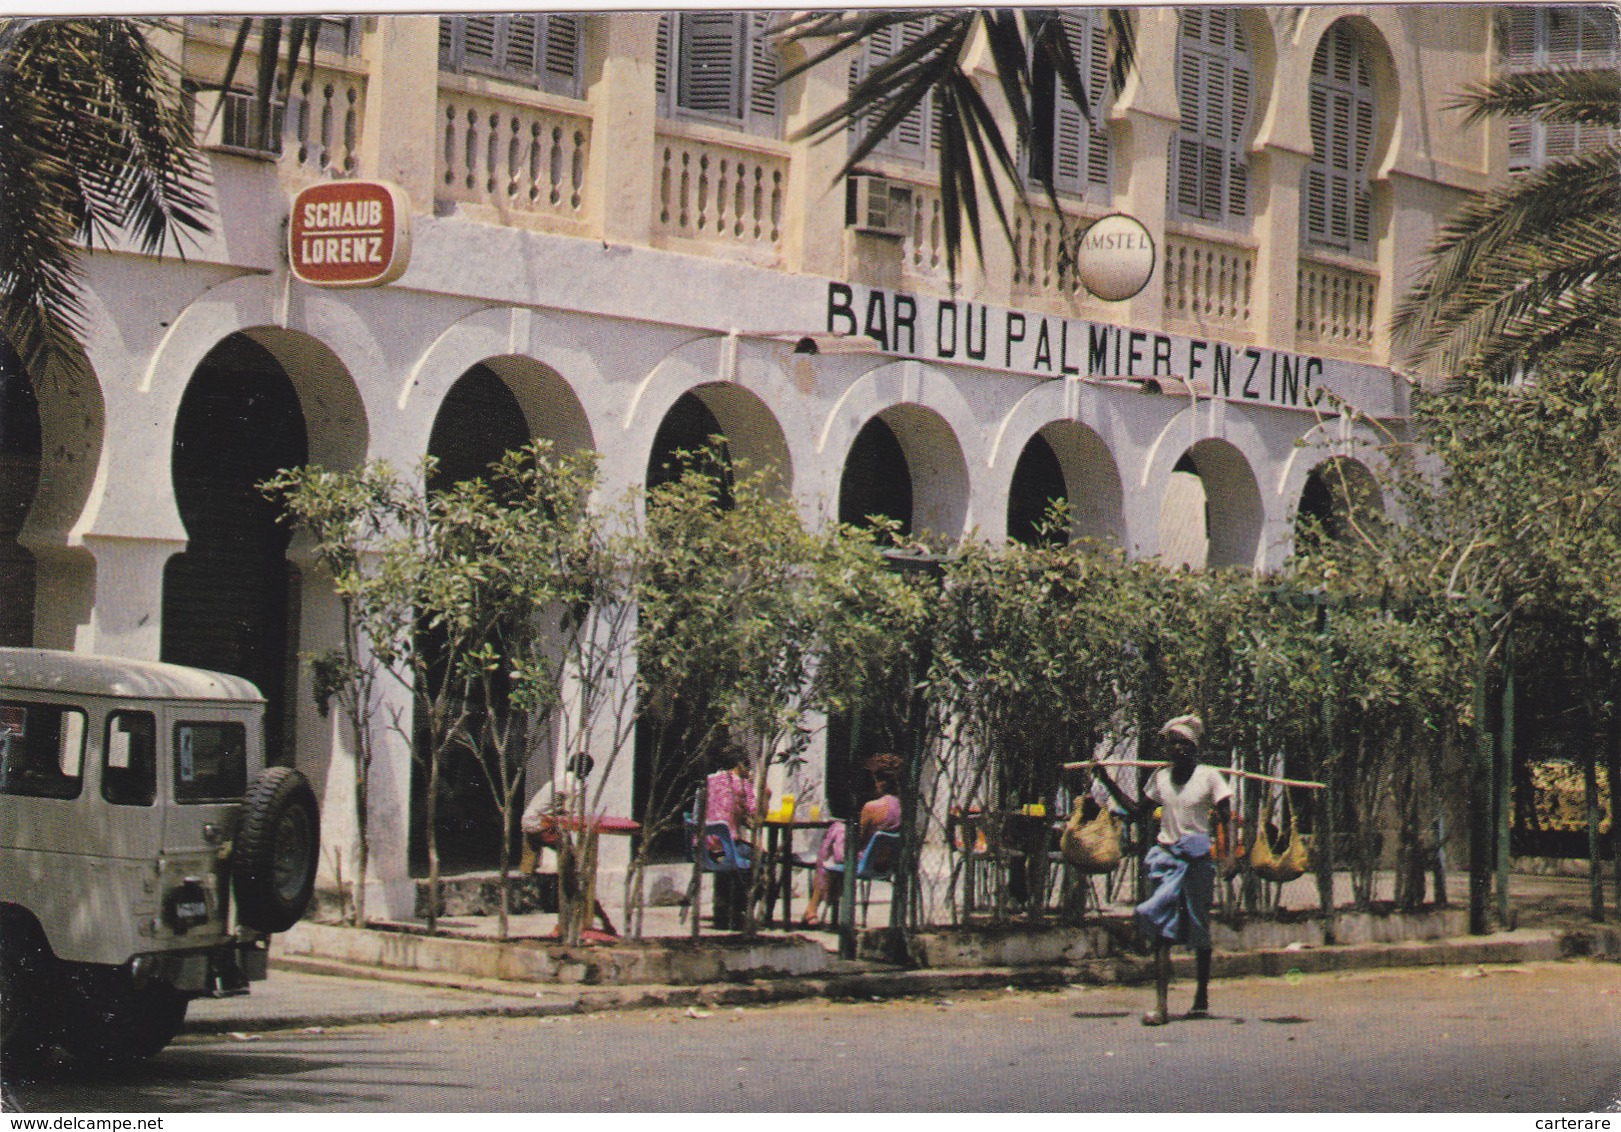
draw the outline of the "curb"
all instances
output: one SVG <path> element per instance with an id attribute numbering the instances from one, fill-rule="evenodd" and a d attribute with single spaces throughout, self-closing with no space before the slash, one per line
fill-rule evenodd
<path id="1" fill-rule="evenodd" d="M 963 990 L 1056 988 L 1068 985 L 1140 985 L 1153 981 L 1152 960 L 1136 955 L 1084 961 L 1080 965 L 915 969 L 865 967 L 816 976 L 792 976 L 690 985 L 569 986 L 376 967 L 306 956 L 275 957 L 271 967 L 294 972 L 485 994 L 512 1001 L 326 1013 L 317 1010 L 252 1017 L 198 1019 L 187 1024 L 186 1033 L 196 1035 L 379 1023 L 450 1017 L 546 1017 L 641 1009 L 759 1005 L 808 999 L 865 1000 L 925 996 Z M 1527 963 L 1576 958 L 1621 959 L 1621 930 L 1596 925 L 1588 931 L 1518 931 L 1497 936 L 1396 944 L 1369 944 L 1215 953 L 1211 971 L 1216 978 L 1273 977 L 1361 970 Z M 1193 955 L 1177 955 L 1172 964 L 1176 979 L 1193 977 Z"/>

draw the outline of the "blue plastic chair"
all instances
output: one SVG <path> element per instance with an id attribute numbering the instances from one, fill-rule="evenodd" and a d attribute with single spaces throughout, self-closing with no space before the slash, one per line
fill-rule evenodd
<path id="1" fill-rule="evenodd" d="M 866 927 L 871 885 L 875 881 L 893 884 L 895 867 L 899 856 L 900 836 L 897 831 L 875 830 L 857 858 L 855 879 L 859 887 L 862 926 Z M 843 863 L 831 863 L 826 866 L 830 874 L 843 874 Z"/>
<path id="2" fill-rule="evenodd" d="M 729 828 L 724 821 L 703 822 L 701 827 L 696 815 L 702 812 L 705 805 L 705 790 L 700 786 L 695 802 L 694 810 L 683 814 L 685 858 L 696 865 L 689 886 L 689 909 L 693 918 L 692 935 L 698 935 L 701 916 L 701 878 L 704 872 L 715 874 L 746 872 L 752 867 L 750 847 L 738 844 L 732 836 Z M 718 850 L 708 848 L 708 840 L 712 837 L 718 841 Z"/>

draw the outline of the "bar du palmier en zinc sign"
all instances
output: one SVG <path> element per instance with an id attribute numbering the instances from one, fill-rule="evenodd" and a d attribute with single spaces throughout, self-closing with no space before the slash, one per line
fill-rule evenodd
<path id="1" fill-rule="evenodd" d="M 372 287 L 389 283 L 404 273 L 410 257 L 410 204 L 403 189 L 387 182 L 353 180 L 322 183 L 302 189 L 293 199 L 288 226 L 288 256 L 292 274 L 302 282 L 325 287 Z"/>

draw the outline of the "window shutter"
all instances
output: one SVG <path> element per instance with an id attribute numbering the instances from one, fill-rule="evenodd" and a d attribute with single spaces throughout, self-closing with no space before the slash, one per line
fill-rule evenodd
<path id="1" fill-rule="evenodd" d="M 544 18 L 544 86 L 551 92 L 579 98 L 581 92 L 581 31 L 578 17 L 566 15 L 549 15 Z"/>
<path id="2" fill-rule="evenodd" d="M 1368 181 L 1376 121 L 1371 76 L 1357 39 L 1350 31 L 1337 23 L 1322 40 L 1314 57 L 1309 90 L 1309 111 L 1314 153 L 1306 175 L 1303 225 L 1308 243 L 1365 255 L 1372 238 L 1372 197 Z"/>
<path id="3" fill-rule="evenodd" d="M 780 131 L 779 92 L 777 81 L 780 73 L 779 50 L 771 35 L 775 20 L 774 12 L 752 12 L 748 16 L 748 129 L 753 133 L 775 137 Z"/>
<path id="4" fill-rule="evenodd" d="M 515 76 L 532 76 L 536 70 L 536 51 L 540 34 L 539 25 L 542 17 L 530 15 L 498 17 L 504 26 L 505 34 L 499 45 L 502 71 Z"/>
<path id="5" fill-rule="evenodd" d="M 655 53 L 655 85 L 657 104 L 657 112 L 660 116 L 669 117 L 673 115 L 673 105 L 670 96 L 670 84 L 669 77 L 673 35 L 672 28 L 672 15 L 665 14 L 660 17 L 657 31 Z"/>
<path id="6" fill-rule="evenodd" d="M 919 17 L 880 29 L 864 41 L 860 64 L 851 68 L 850 81 L 852 88 L 867 74 L 918 41 L 933 26 L 930 17 Z M 934 135 L 932 98 L 927 98 L 893 128 L 889 135 L 873 149 L 873 155 L 920 163 L 927 159 L 927 145 Z M 883 115 L 883 104 L 873 106 L 852 136 L 858 138 Z"/>
<path id="7" fill-rule="evenodd" d="M 1180 13 L 1177 70 L 1179 117 L 1177 143 L 1173 146 L 1172 199 L 1176 211 L 1187 216 L 1219 222 L 1248 214 L 1247 156 L 1243 149 L 1252 97 L 1251 73 L 1247 44 L 1237 14 L 1224 9 L 1187 9 Z"/>
<path id="8" fill-rule="evenodd" d="M 1106 188 L 1110 179 L 1110 151 L 1108 129 L 1104 112 L 1110 99 L 1108 35 L 1104 19 L 1095 10 L 1092 16 L 1089 40 L 1089 57 L 1088 92 L 1094 103 L 1094 116 L 1096 123 L 1088 129 L 1087 163 L 1088 179 L 1091 184 Z"/>
<path id="9" fill-rule="evenodd" d="M 1578 11 L 1563 9 L 1552 9 L 1546 12 L 1546 62 L 1555 65 L 1571 65 L 1578 61 L 1580 45 L 1581 22 Z"/>
<path id="10" fill-rule="evenodd" d="M 1530 8 L 1515 7 L 1508 10 L 1505 33 L 1506 62 L 1511 66 L 1528 66 L 1534 64 L 1537 42 L 1537 13 Z"/>
<path id="11" fill-rule="evenodd" d="M 1235 17 L 1234 23 L 1235 39 L 1234 50 L 1229 57 L 1231 93 L 1229 108 L 1229 132 L 1226 139 L 1229 168 L 1227 191 L 1227 212 L 1230 217 L 1242 218 L 1248 215 L 1248 158 L 1244 148 L 1251 108 L 1252 83 L 1247 44 Z"/>
<path id="12" fill-rule="evenodd" d="M 460 60 L 463 67 L 472 66 L 492 70 L 497 64 L 498 16 L 468 16 L 461 18 L 462 28 Z"/>
<path id="13" fill-rule="evenodd" d="M 438 26 L 438 40 L 439 62 L 441 69 L 454 70 L 458 68 L 459 64 L 455 49 L 458 37 L 457 29 L 462 17 L 440 16 Z"/>
<path id="14" fill-rule="evenodd" d="M 736 119 L 741 117 L 742 41 L 743 22 L 746 17 L 744 13 L 692 11 L 680 14 L 681 33 L 677 69 L 677 103 L 684 110 L 704 115 Z"/>

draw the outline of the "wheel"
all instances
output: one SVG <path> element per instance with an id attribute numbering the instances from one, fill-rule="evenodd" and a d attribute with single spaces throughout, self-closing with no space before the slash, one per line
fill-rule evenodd
<path id="1" fill-rule="evenodd" d="M 122 1065 L 149 1058 L 165 1047 L 181 1029 L 189 1000 L 167 983 L 153 981 L 137 988 L 123 971 L 88 969 L 71 974 L 67 980 L 63 1004 L 62 1043 L 80 1062 L 108 1066 Z"/>
<path id="2" fill-rule="evenodd" d="M 313 791 L 304 775 L 289 767 L 270 767 L 259 773 L 245 795 L 235 846 L 234 887 L 239 919 L 245 925 L 268 933 L 287 930 L 302 917 L 313 895 L 318 855 L 318 815 Z"/>
<path id="3" fill-rule="evenodd" d="M 54 958 L 35 925 L 8 917 L 0 928 L 0 1066 L 7 1081 L 30 1078 L 44 1065 L 56 1040 L 58 1028 L 56 1004 Z"/>

